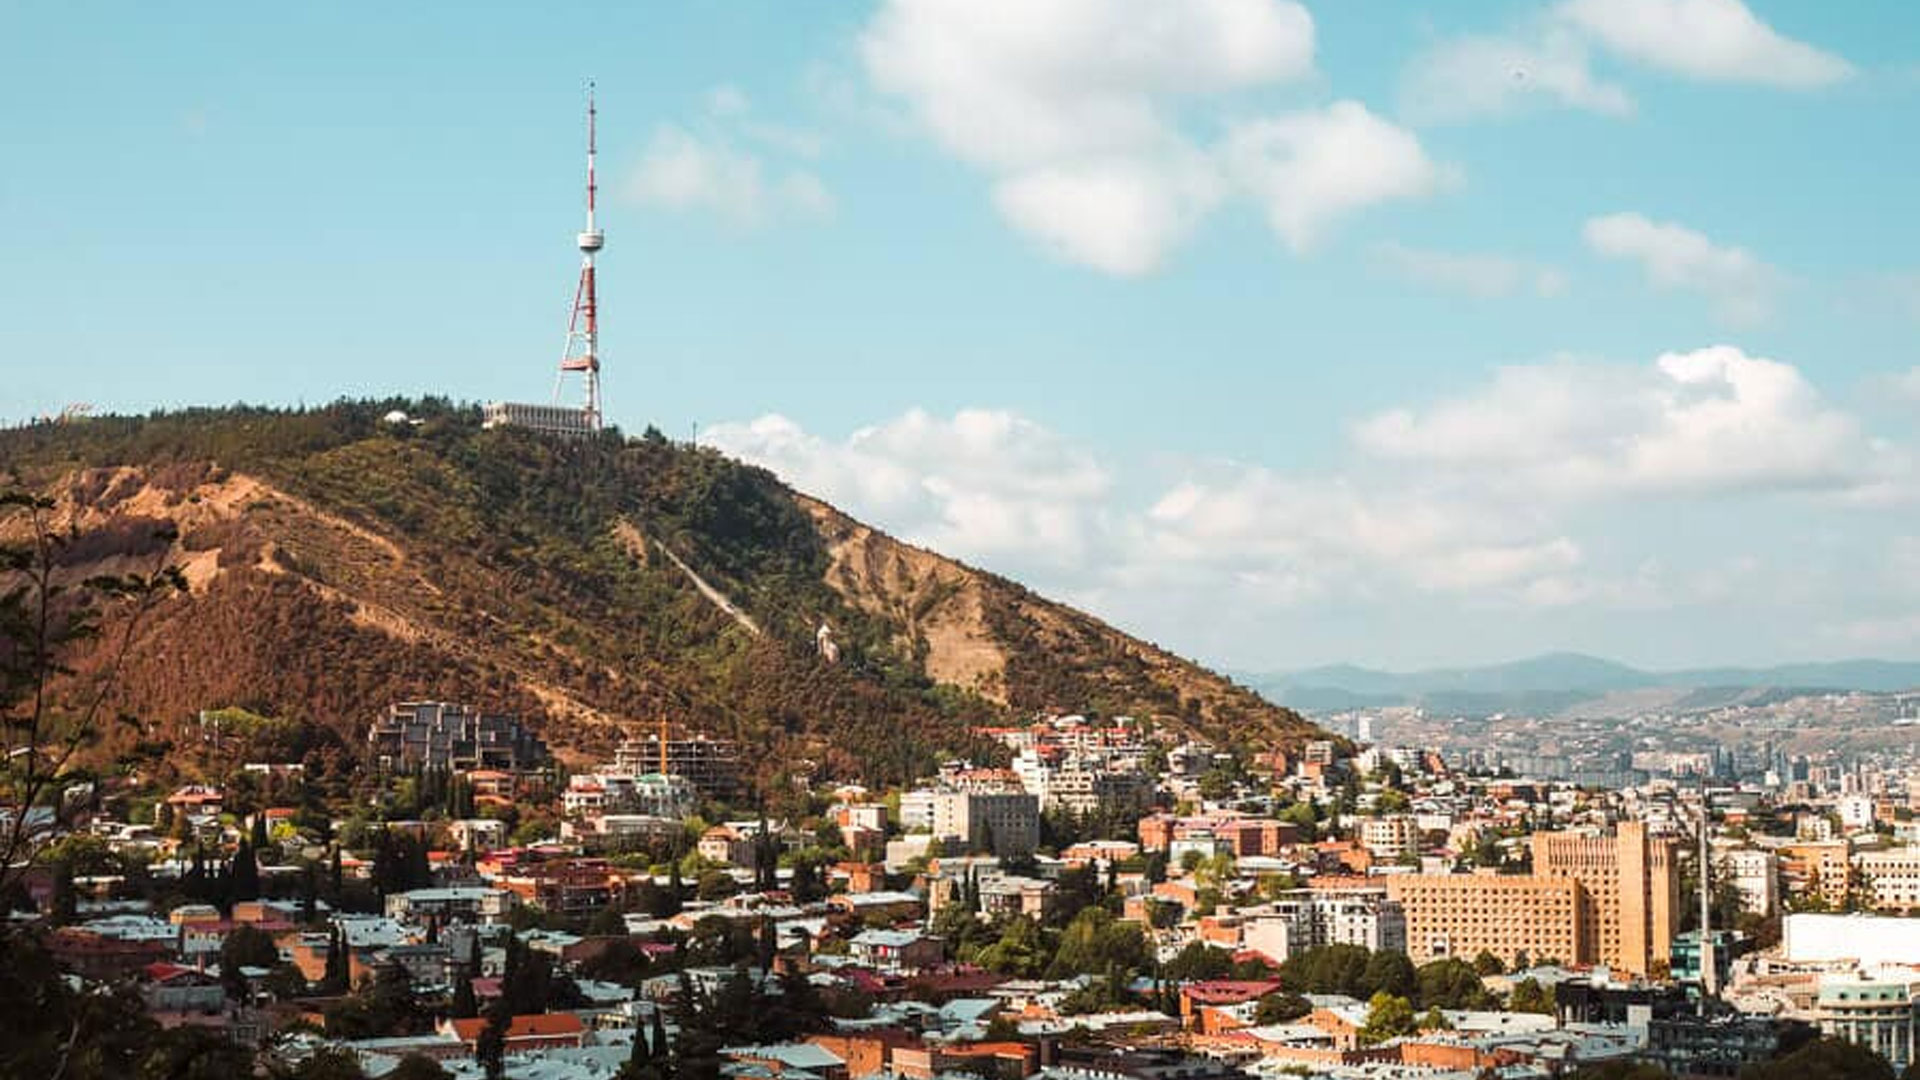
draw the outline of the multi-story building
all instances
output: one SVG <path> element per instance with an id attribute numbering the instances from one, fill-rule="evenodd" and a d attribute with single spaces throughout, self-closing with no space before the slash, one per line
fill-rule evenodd
<path id="1" fill-rule="evenodd" d="M 1656 961 L 1668 961 L 1681 903 L 1676 863 L 1677 847 L 1674 841 L 1650 837 L 1643 822 L 1620 822 L 1613 836 L 1588 836 L 1575 833 L 1536 833 L 1532 838 L 1533 873 L 1538 876 L 1575 879 L 1581 884 L 1583 944 L 1579 955 L 1635 975 L 1648 975 Z"/>
<path id="2" fill-rule="evenodd" d="M 692 813 L 695 803 L 695 789 L 687 777 L 653 772 L 639 774 L 611 770 L 572 776 L 562 796 L 563 809 L 570 815 L 599 812 L 632 813 L 681 820 Z"/>
<path id="3" fill-rule="evenodd" d="M 544 765 L 548 756 L 546 745 L 512 715 L 483 713 L 470 705 L 425 701 L 397 703 L 391 706 L 386 716 L 372 723 L 368 733 L 369 748 L 375 763 L 384 769 L 431 768 L 461 770 L 489 769 L 514 771 Z"/>
<path id="4" fill-rule="evenodd" d="M 938 838 L 954 838 L 969 851 L 987 851 L 1002 857 L 1030 854 L 1039 843 L 1039 809 L 1037 797 L 1024 793 L 951 791 L 940 793 L 934 801 L 931 832 Z"/>
<path id="5" fill-rule="evenodd" d="M 1920 1034 L 1920 1016 L 1913 991 L 1906 981 L 1871 981 L 1853 977 L 1822 979 L 1815 1002 L 1814 1017 L 1823 1035 L 1839 1038 L 1874 1051 L 1890 1062 L 1897 1073 L 1915 1060 L 1916 1041 Z"/>
<path id="6" fill-rule="evenodd" d="M 1380 862 L 1394 862 L 1406 856 L 1419 854 L 1420 834 L 1416 820 L 1406 813 L 1363 819 L 1359 833 L 1360 843 Z"/>
<path id="7" fill-rule="evenodd" d="M 1856 886 L 1875 910 L 1887 912 L 1910 912 L 1920 909 L 1920 848 L 1903 848 L 1890 850 L 1861 852 L 1851 857 Z"/>
<path id="8" fill-rule="evenodd" d="M 904 832 L 930 832 L 933 826 L 934 814 L 934 805 L 940 794 L 936 789 L 913 789 L 902 793 L 899 806 L 900 825 Z"/>
<path id="9" fill-rule="evenodd" d="M 1829 908 L 1837 910 L 1846 906 L 1850 894 L 1851 878 L 1850 846 L 1846 840 L 1827 840 L 1796 843 L 1781 847 L 1778 852 L 1783 873 L 1793 894 L 1818 896 Z"/>
<path id="10" fill-rule="evenodd" d="M 702 796 L 723 801 L 736 795 L 740 772 L 739 746 L 736 742 L 695 735 L 679 738 L 667 737 L 663 750 L 659 733 L 652 733 L 643 738 L 626 740 L 616 749 L 613 772 L 634 776 L 651 773 L 684 778 Z"/>
<path id="11" fill-rule="evenodd" d="M 1333 944 L 1358 945 L 1373 951 L 1407 951 L 1407 926 L 1402 906 L 1389 898 L 1386 886 L 1331 890 L 1291 890 L 1267 905 L 1243 911 L 1242 946 L 1283 964 L 1294 951 Z"/>
<path id="12" fill-rule="evenodd" d="M 1472 960 L 1483 950 L 1508 961 L 1524 955 L 1530 961 L 1553 959 L 1569 964 L 1593 963 L 1582 882 L 1569 876 L 1473 874 L 1407 874 L 1386 877 L 1388 895 L 1404 912 L 1407 953 L 1418 964 L 1449 956 Z"/>
<path id="13" fill-rule="evenodd" d="M 1740 894 L 1742 911 L 1770 917 L 1779 907 L 1779 861 L 1773 852 L 1756 849 L 1737 849 L 1725 853 L 1721 858 L 1721 864 Z"/>

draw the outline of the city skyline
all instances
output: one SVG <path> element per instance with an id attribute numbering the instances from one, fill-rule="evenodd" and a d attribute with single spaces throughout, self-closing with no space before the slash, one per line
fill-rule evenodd
<path id="1" fill-rule="evenodd" d="M 578 256 L 580 97 L 590 76 L 601 97 L 607 416 L 633 434 L 652 424 L 753 461 L 895 534 L 1015 578 L 1182 652 L 1240 670 L 1283 670 L 1342 660 L 1401 669 L 1576 649 L 1653 667 L 1920 654 L 1920 492 L 1912 405 L 1920 400 L 1920 265 L 1903 183 L 1920 152 L 1887 135 L 1920 94 L 1914 12 L 1887 3 L 1836 10 L 1718 0 L 1385 7 L 1220 0 L 1160 16 L 1074 3 L 1028 19 L 974 5 L 882 3 L 797 16 L 783 6 L 599 11 L 592 44 L 537 12 L 478 6 L 455 27 L 427 13 L 131 11 L 105 26 L 53 9 L 13 13 L 1 84 L 16 102 L 0 132 L 18 154 L 0 185 L 0 225 L 23 253 L 0 270 L 1 421 L 16 422 L 78 400 L 122 411 L 240 399 L 286 404 L 398 392 L 540 401 L 549 387 Z"/>

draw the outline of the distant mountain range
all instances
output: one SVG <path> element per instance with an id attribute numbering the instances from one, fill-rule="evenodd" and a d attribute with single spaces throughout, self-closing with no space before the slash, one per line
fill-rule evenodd
<path id="1" fill-rule="evenodd" d="M 1712 694 L 1672 695 L 1692 699 L 1704 707 L 1722 699 L 1752 699 L 1756 692 L 1843 690 L 1886 692 L 1920 688 L 1920 662 L 1857 660 L 1787 664 L 1762 668 L 1730 667 L 1651 671 L 1584 654 L 1560 652 L 1494 665 L 1398 673 L 1341 664 L 1284 673 L 1241 676 L 1245 682 L 1269 698 L 1296 708 L 1323 711 L 1353 708 L 1416 704 L 1439 710 L 1475 714 L 1506 711 L 1558 712 L 1582 702 L 1635 691 L 1716 691 Z"/>

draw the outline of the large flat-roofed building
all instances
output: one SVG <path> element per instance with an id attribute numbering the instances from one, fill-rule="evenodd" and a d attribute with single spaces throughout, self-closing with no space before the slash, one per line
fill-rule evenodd
<path id="1" fill-rule="evenodd" d="M 1529 960 L 1555 959 L 1570 965 L 1593 962 L 1583 948 L 1586 940 L 1584 888 L 1578 880 L 1568 877 L 1523 876 L 1478 873 L 1433 875 L 1411 874 L 1386 877 L 1388 896 L 1404 913 L 1406 950 L 1417 964 L 1451 956 L 1471 960 L 1484 950 L 1508 962 L 1523 954 Z"/>
<path id="2" fill-rule="evenodd" d="M 443 702 L 419 701 L 393 704 L 385 717 L 375 721 L 368 731 L 369 749 L 377 765 L 386 769 L 410 769 L 416 767 L 462 770 L 517 770 L 540 766 L 548 760 L 547 746 L 511 714 L 483 713 L 473 706 Z"/>
<path id="3" fill-rule="evenodd" d="M 1582 957 L 1634 975 L 1649 975 L 1655 963 L 1669 961 L 1681 902 L 1676 864 L 1677 846 L 1672 840 L 1650 837 L 1642 822 L 1621 822 L 1613 835 L 1593 836 L 1567 832 L 1534 834 L 1531 843 L 1533 871 L 1536 876 L 1576 879 L 1582 886 Z"/>
<path id="4" fill-rule="evenodd" d="M 549 404 L 506 402 L 489 402 L 482 407 L 483 427 L 489 429 L 500 427 L 516 427 L 568 438 L 589 438 L 598 431 L 593 415 L 585 409 Z"/>
<path id="5" fill-rule="evenodd" d="M 1333 944 L 1357 945 L 1373 951 L 1406 952 L 1408 942 L 1405 916 L 1399 904 L 1388 898 L 1388 888 L 1367 886 L 1347 889 L 1303 889 L 1284 892 L 1268 905 L 1243 910 L 1243 947 L 1262 954 L 1275 963 L 1284 963 L 1295 951 Z"/>
<path id="6" fill-rule="evenodd" d="M 1030 854 L 1037 846 L 1039 841 L 1039 802 L 1036 796 L 1023 793 L 964 791 L 941 792 L 934 801 L 932 831 L 935 838 L 955 838 L 969 851 L 986 851 L 1002 857 Z"/>

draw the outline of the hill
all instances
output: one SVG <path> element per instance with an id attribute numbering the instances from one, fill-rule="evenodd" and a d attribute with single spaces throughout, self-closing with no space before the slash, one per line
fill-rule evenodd
<path id="1" fill-rule="evenodd" d="M 971 725 L 1049 709 L 1134 715 L 1234 745 L 1286 745 L 1317 733 L 1306 721 L 1219 676 L 1003 579 L 898 541 L 721 454 L 648 436 L 565 443 L 516 430 L 482 430 L 476 409 L 435 401 L 343 402 L 304 412 L 238 408 L 98 419 L 0 432 L 0 454 L 24 485 L 55 498 L 76 575 L 161 557 L 182 566 L 191 588 L 142 622 L 115 704 L 183 738 L 197 709 L 226 706 L 323 725 L 350 747 L 389 701 L 428 696 L 520 710 L 568 754 L 593 754 L 660 718 L 749 744 L 762 781 L 789 770 L 897 782 L 969 749 Z M 820 624 L 830 627 L 837 663 L 815 647 Z M 391 409 L 409 411 L 412 423 L 385 423 Z"/>
<path id="2" fill-rule="evenodd" d="M 1863 660 L 1789 664 L 1758 668 L 1710 668 L 1651 671 L 1576 653 L 1552 653 L 1498 665 L 1394 673 L 1347 665 L 1334 665 L 1283 674 L 1246 676 L 1248 683 L 1265 693 L 1282 695 L 1302 708 L 1322 710 L 1418 704 L 1437 710 L 1471 715 L 1498 712 L 1551 713 L 1574 711 L 1585 715 L 1633 703 L 1663 702 L 1672 707 L 1707 707 L 1794 692 L 1825 690 L 1891 692 L 1920 687 L 1920 663 Z"/>

